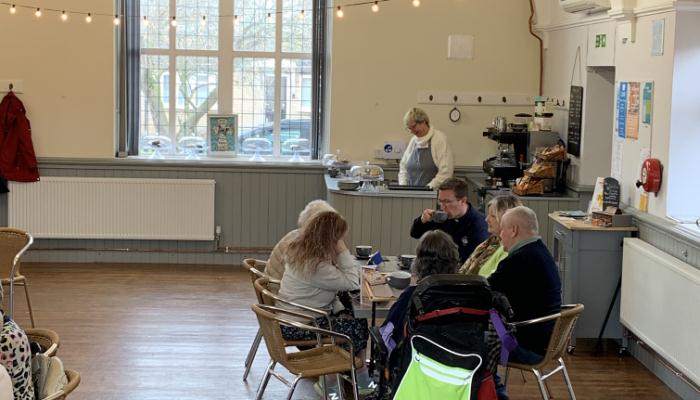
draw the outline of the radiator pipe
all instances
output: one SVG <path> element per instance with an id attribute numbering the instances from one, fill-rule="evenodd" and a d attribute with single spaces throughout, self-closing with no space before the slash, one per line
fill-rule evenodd
<path id="1" fill-rule="evenodd" d="M 679 371 L 657 352 L 630 331 L 626 329 L 628 338 L 632 338 L 635 343 L 653 355 L 655 359 L 661 363 L 665 367 L 678 378 L 687 384 L 691 387 L 698 393 L 700 393 L 700 386 L 694 382 L 689 379 L 686 375 Z"/>

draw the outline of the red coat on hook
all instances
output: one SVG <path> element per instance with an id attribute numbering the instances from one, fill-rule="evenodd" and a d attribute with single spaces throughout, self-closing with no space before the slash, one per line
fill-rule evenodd
<path id="1" fill-rule="evenodd" d="M 0 103 L 0 175 L 6 179 L 12 181 L 31 182 L 39 180 L 38 166 L 31 138 L 31 129 L 29 120 L 26 118 L 24 105 L 13 92 L 9 92 Z"/>

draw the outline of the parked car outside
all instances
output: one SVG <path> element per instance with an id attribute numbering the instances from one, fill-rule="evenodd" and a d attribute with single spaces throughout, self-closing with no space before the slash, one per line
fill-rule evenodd
<path id="1" fill-rule="evenodd" d="M 297 150 L 301 156 L 306 156 L 310 155 L 311 138 L 311 119 L 284 119 L 280 121 L 280 132 L 281 156 L 291 156 L 294 152 L 293 146 L 297 146 Z M 239 135 L 239 143 L 240 153 L 245 154 L 253 154 L 257 151 L 259 155 L 272 155 L 274 139 L 273 134 L 273 122 L 268 122 L 263 125 L 242 131 Z M 246 140 L 255 138 L 257 139 L 261 138 L 266 140 Z"/>

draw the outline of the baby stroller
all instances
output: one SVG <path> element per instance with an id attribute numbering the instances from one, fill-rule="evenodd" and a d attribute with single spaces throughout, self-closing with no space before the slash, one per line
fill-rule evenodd
<path id="1" fill-rule="evenodd" d="M 371 329 L 372 343 L 372 365 L 379 382 L 374 396 L 378 399 L 391 398 L 397 400 L 436 398 L 443 400 L 470 400 L 496 398 L 492 374 L 496 367 L 501 347 L 499 337 L 490 325 L 495 317 L 502 328 L 500 313 L 510 318 L 512 311 L 506 297 L 491 290 L 485 278 L 471 275 L 432 275 L 420 281 L 411 298 L 405 327 L 395 327 L 405 331 L 404 339 L 389 353 L 378 328 Z"/>

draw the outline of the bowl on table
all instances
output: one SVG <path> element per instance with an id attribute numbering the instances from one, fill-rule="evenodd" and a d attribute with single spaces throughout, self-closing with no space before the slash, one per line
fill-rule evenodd
<path id="1" fill-rule="evenodd" d="M 344 179 L 345 180 L 340 180 L 337 182 L 339 190 L 347 190 L 349 191 L 356 190 L 360 184 L 360 180 L 356 180 Z"/>
<path id="2" fill-rule="evenodd" d="M 372 253 L 372 246 L 366 245 L 357 245 L 355 248 L 356 253 L 358 257 L 363 258 L 369 258 Z"/>
<path id="3" fill-rule="evenodd" d="M 405 289 L 410 284 L 411 280 L 411 273 L 404 271 L 393 271 L 386 279 L 388 285 L 397 289 Z"/>
<path id="4" fill-rule="evenodd" d="M 399 264 L 402 269 L 406 269 L 410 268 L 412 264 L 416 257 L 415 255 L 404 254 L 399 256 Z"/>

